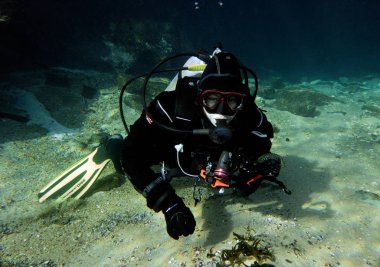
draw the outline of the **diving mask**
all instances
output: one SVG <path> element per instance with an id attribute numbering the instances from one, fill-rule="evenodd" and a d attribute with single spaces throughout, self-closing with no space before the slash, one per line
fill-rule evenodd
<path id="1" fill-rule="evenodd" d="M 202 105 L 209 113 L 218 113 L 222 112 L 222 115 L 232 115 L 243 107 L 244 94 L 242 94 L 235 92 L 223 92 L 216 90 L 207 90 L 202 92 L 200 96 Z"/>

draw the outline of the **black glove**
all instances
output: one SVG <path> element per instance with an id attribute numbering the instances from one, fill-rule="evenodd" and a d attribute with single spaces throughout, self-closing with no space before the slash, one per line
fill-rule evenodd
<path id="1" fill-rule="evenodd" d="M 188 207 L 186 207 L 181 198 L 177 196 L 174 190 L 169 183 L 165 182 L 161 182 L 151 189 L 150 189 L 146 196 L 147 200 L 147 206 L 157 212 L 161 211 L 164 213 L 167 226 L 167 231 L 170 236 L 178 241 L 180 235 L 187 236 L 194 232 L 196 223 L 193 215 Z"/>
<path id="2" fill-rule="evenodd" d="M 167 227 L 167 231 L 170 236 L 174 239 L 178 240 L 180 235 L 187 236 L 194 233 L 196 223 L 194 217 L 189 208 L 185 206 L 181 198 L 180 199 L 176 194 L 172 201 L 168 202 L 162 210 L 165 216 Z"/>
<path id="3" fill-rule="evenodd" d="M 279 175 L 282 164 L 282 160 L 280 156 L 276 154 L 272 153 L 268 153 L 263 155 L 257 160 L 257 161 L 259 173 L 265 176 L 270 177 L 276 177 Z"/>

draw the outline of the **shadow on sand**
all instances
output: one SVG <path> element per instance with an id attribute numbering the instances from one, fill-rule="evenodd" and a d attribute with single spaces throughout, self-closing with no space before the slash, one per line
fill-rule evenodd
<path id="1" fill-rule="evenodd" d="M 234 194 L 208 199 L 204 205 L 202 216 L 205 221 L 203 229 L 208 235 L 205 245 L 210 246 L 214 245 L 227 239 L 233 231 L 233 216 L 241 212 L 247 212 L 260 213 L 264 215 L 280 217 L 285 220 L 289 219 L 307 217 L 317 217 L 323 219 L 333 217 L 334 213 L 329 202 L 312 202 L 311 193 L 323 192 L 327 190 L 331 177 L 327 170 L 318 169 L 315 162 L 311 162 L 299 157 L 293 156 L 284 157 L 287 166 L 281 172 L 280 178 L 292 192 L 292 195 L 287 195 L 277 186 L 266 182 L 253 194 L 247 198 L 240 197 Z M 240 203 L 240 209 L 232 213 L 226 210 L 227 205 Z M 302 207 L 307 203 L 314 203 L 307 208 Z"/>

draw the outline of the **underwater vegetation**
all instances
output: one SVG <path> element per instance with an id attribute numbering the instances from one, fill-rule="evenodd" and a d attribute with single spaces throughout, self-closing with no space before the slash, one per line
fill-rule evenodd
<path id="1" fill-rule="evenodd" d="M 245 236 L 236 233 L 232 233 L 237 241 L 237 243 L 230 249 L 225 249 L 218 253 L 214 253 L 212 249 L 210 249 L 210 252 L 206 255 L 210 258 L 219 258 L 219 262 L 215 263 L 217 267 L 228 266 L 264 266 L 260 264 L 267 260 L 275 261 L 275 257 L 269 249 L 268 247 L 262 245 L 262 240 L 256 236 L 249 234 Z M 254 259 L 254 263 L 251 265 L 246 265 L 245 261 Z M 273 266 L 271 265 L 263 265 L 266 266 Z"/>
<path id="2" fill-rule="evenodd" d="M 35 261 L 31 260 L 28 256 L 21 253 L 17 256 L 17 258 L 7 261 L 3 261 L 0 257 L 0 266 L 9 267 L 17 266 L 20 267 L 34 266 L 49 267 L 56 267 L 60 265 L 58 264 L 52 260 L 47 260 Z"/>

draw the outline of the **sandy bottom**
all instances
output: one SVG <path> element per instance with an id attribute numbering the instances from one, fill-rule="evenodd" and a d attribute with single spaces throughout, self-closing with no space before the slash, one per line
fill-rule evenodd
<path id="1" fill-rule="evenodd" d="M 280 131 L 275 135 L 272 152 L 282 155 L 286 164 L 279 177 L 293 193 L 289 196 L 270 183 L 264 185 L 253 195 L 245 199 L 232 193 L 221 195 L 202 184 L 202 201 L 194 207 L 193 192 L 193 181 L 189 178 L 183 178 L 173 181 L 178 194 L 182 196 L 195 215 L 197 226 L 194 235 L 175 241 L 168 236 L 163 215 L 154 213 L 146 207 L 144 198 L 136 193 L 128 181 L 120 187 L 115 186 L 117 178 L 110 163 L 102 175 L 96 188 L 85 200 L 71 201 L 58 205 L 52 202 L 39 204 L 36 196 L 40 189 L 62 171 L 92 150 L 92 135 L 103 131 L 112 133 L 123 132 L 119 118 L 117 105 L 118 89 L 112 86 L 101 88 L 98 96 L 83 113 L 82 125 L 69 135 L 51 135 L 38 126 L 7 120 L 0 120 L 0 266 L 11 266 L 216 266 L 219 257 L 209 258 L 208 253 L 232 248 L 236 243 L 233 233 L 257 235 L 272 252 L 276 259 L 268 262 L 276 266 L 380 266 L 380 166 L 379 162 L 380 146 L 380 114 L 374 110 L 363 109 L 364 105 L 371 103 L 380 109 L 380 85 L 349 92 L 335 91 L 329 86 L 337 81 L 325 83 L 315 82 L 308 85 L 314 90 L 331 95 L 338 100 L 317 108 L 321 113 L 314 117 L 305 117 L 276 109 L 272 104 L 273 100 L 258 99 L 258 104 L 267 111 L 267 116 Z M 130 112 L 130 122 L 137 116 L 137 112 Z M 67 116 L 73 116 L 67 108 Z"/>

